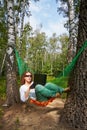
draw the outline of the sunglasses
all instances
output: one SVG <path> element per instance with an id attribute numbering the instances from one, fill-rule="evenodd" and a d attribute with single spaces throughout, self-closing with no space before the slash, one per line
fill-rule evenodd
<path id="1" fill-rule="evenodd" d="M 25 77 L 32 77 L 32 75 L 25 75 Z"/>

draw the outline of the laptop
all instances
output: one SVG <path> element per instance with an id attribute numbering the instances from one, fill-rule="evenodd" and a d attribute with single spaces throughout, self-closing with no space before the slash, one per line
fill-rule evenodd
<path id="1" fill-rule="evenodd" d="M 45 85 L 46 84 L 47 76 L 46 74 L 34 74 L 34 82 L 35 86 L 38 84 Z"/>

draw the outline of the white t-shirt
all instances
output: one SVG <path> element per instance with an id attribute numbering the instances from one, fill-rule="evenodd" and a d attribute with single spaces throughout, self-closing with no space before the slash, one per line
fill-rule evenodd
<path id="1" fill-rule="evenodd" d="M 29 96 L 30 97 L 25 98 L 25 93 L 28 89 L 29 88 L 25 85 L 22 85 L 19 90 L 20 94 L 20 97 L 21 101 L 25 102 L 27 100 L 30 98 L 32 99 L 36 99 L 35 89 L 30 89 Z"/>

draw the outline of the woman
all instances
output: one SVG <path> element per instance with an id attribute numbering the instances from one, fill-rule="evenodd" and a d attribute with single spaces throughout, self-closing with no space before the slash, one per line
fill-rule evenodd
<path id="1" fill-rule="evenodd" d="M 68 88 L 65 89 L 60 87 L 55 84 L 51 83 L 46 83 L 45 86 L 44 86 L 40 84 L 39 84 L 35 86 L 34 87 L 33 76 L 31 72 L 25 72 L 22 77 L 21 80 L 21 86 L 19 90 L 20 92 L 20 98 L 22 102 L 24 102 L 28 100 L 29 98 L 32 99 L 42 102 L 42 101 L 46 101 L 50 99 L 50 98 L 54 98 L 59 96 L 64 92 L 66 92 L 70 89 Z"/>

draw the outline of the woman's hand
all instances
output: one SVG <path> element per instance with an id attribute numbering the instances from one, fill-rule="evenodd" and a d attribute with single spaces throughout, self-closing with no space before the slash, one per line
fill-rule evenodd
<path id="1" fill-rule="evenodd" d="M 30 85 L 30 86 L 35 82 L 32 81 Z"/>
<path id="2" fill-rule="evenodd" d="M 60 93 L 56 93 L 56 98 L 60 98 L 61 97 Z"/>
<path id="3" fill-rule="evenodd" d="M 25 98 L 28 98 L 29 97 L 30 87 L 30 85 L 25 93 Z"/>

